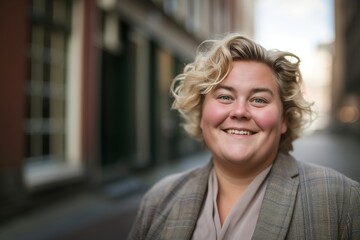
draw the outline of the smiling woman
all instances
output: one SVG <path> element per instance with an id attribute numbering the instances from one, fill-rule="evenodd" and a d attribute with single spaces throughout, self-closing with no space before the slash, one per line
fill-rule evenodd
<path id="1" fill-rule="evenodd" d="M 202 140 L 213 155 L 209 165 L 168 177 L 156 184 L 144 197 L 134 226 L 128 239 L 194 239 L 198 240 L 229 239 L 360 239 L 360 185 L 335 171 L 318 166 L 305 164 L 297 161 L 290 155 L 293 140 L 297 138 L 312 113 L 311 104 L 304 100 L 301 89 L 302 79 L 299 67 L 299 58 L 294 54 L 287 52 L 268 50 L 251 40 L 238 34 L 231 34 L 220 40 L 207 41 L 201 45 L 195 61 L 187 65 L 182 73 L 174 79 L 172 87 L 174 98 L 173 108 L 178 110 L 184 118 L 186 131 L 192 136 Z"/>
<path id="2" fill-rule="evenodd" d="M 283 115 L 282 105 L 275 80 L 275 76 L 271 70 L 267 65 L 253 61 L 235 61 L 229 75 L 211 92 L 205 95 L 202 110 L 202 114 L 200 126 L 205 144 L 210 149 L 213 154 L 215 168 L 230 167 L 234 172 L 236 168 L 236 175 L 249 176 L 255 176 L 272 163 L 278 151 L 281 134 L 285 133 L 287 127 Z"/>
<path id="3" fill-rule="evenodd" d="M 276 90 L 281 99 L 285 118 L 289 127 L 285 134 L 282 135 L 280 147 L 285 153 L 292 149 L 292 141 L 298 137 L 303 128 L 309 121 L 312 117 L 312 113 L 311 104 L 305 101 L 301 89 L 303 82 L 299 68 L 300 60 L 297 56 L 292 53 L 274 50 L 267 50 L 254 42 L 235 34 L 230 34 L 222 40 L 208 40 L 201 44 L 198 49 L 198 54 L 194 62 L 187 65 L 184 70 L 184 73 L 179 75 L 173 80 L 172 91 L 175 97 L 173 108 L 178 110 L 186 120 L 184 126 L 186 131 L 192 136 L 199 139 L 203 138 L 202 132 L 200 126 L 201 112 L 203 97 L 217 87 L 223 86 L 223 81 L 229 74 L 233 67 L 232 63 L 239 61 L 251 61 L 263 64 L 268 67 L 267 73 L 263 71 L 262 73 L 273 78 L 277 87 L 272 91 Z M 263 91 L 262 86 L 257 86 L 251 91 Z"/>

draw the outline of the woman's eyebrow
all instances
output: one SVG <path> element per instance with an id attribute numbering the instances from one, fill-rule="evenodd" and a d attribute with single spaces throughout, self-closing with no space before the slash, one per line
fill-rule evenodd
<path id="1" fill-rule="evenodd" d="M 274 95 L 273 91 L 269 88 L 265 87 L 257 87 L 259 88 L 255 88 L 251 89 L 251 94 L 262 92 L 267 92 L 271 95 L 274 96 Z M 222 89 L 233 92 L 237 92 L 236 91 L 233 87 L 226 85 L 222 84 L 218 84 L 215 88 L 215 90 Z"/>
<path id="2" fill-rule="evenodd" d="M 235 92 L 235 89 L 233 87 L 226 85 L 222 84 L 218 84 L 215 88 L 215 90 L 222 89 L 227 90 L 233 92 Z"/>
<path id="3" fill-rule="evenodd" d="M 273 96 L 274 96 L 274 95 L 273 91 L 269 88 L 265 87 L 261 87 L 259 88 L 254 88 L 250 91 L 253 93 L 266 92 L 267 92 Z"/>

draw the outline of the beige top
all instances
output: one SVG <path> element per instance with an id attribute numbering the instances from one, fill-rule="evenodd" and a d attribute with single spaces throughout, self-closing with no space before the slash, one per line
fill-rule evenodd
<path id="1" fill-rule="evenodd" d="M 271 169 L 272 165 L 264 170 L 251 182 L 230 212 L 224 222 L 222 227 L 220 220 L 217 207 L 218 184 L 216 174 L 214 168 L 209 176 L 208 185 L 208 192 L 194 231 L 192 238 L 194 240 L 216 240 L 247 239 L 251 239 L 255 228 L 260 209 L 264 196 L 267 183 L 267 176 Z"/>

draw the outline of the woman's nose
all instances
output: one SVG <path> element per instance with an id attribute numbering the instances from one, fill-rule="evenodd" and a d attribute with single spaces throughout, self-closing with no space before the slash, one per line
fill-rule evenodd
<path id="1" fill-rule="evenodd" d="M 250 107 L 245 103 L 247 102 L 238 101 L 233 104 L 230 114 L 230 117 L 234 119 L 250 119 L 251 114 L 250 113 L 248 108 Z"/>

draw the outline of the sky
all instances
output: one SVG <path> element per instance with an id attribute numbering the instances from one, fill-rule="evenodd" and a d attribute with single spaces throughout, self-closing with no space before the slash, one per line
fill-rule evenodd
<path id="1" fill-rule="evenodd" d="M 301 58 L 309 58 L 318 44 L 332 42 L 334 38 L 334 25 L 332 0 L 257 0 L 256 5 L 255 34 L 255 39 L 266 48 L 275 48 L 280 50 L 293 52 Z"/>

